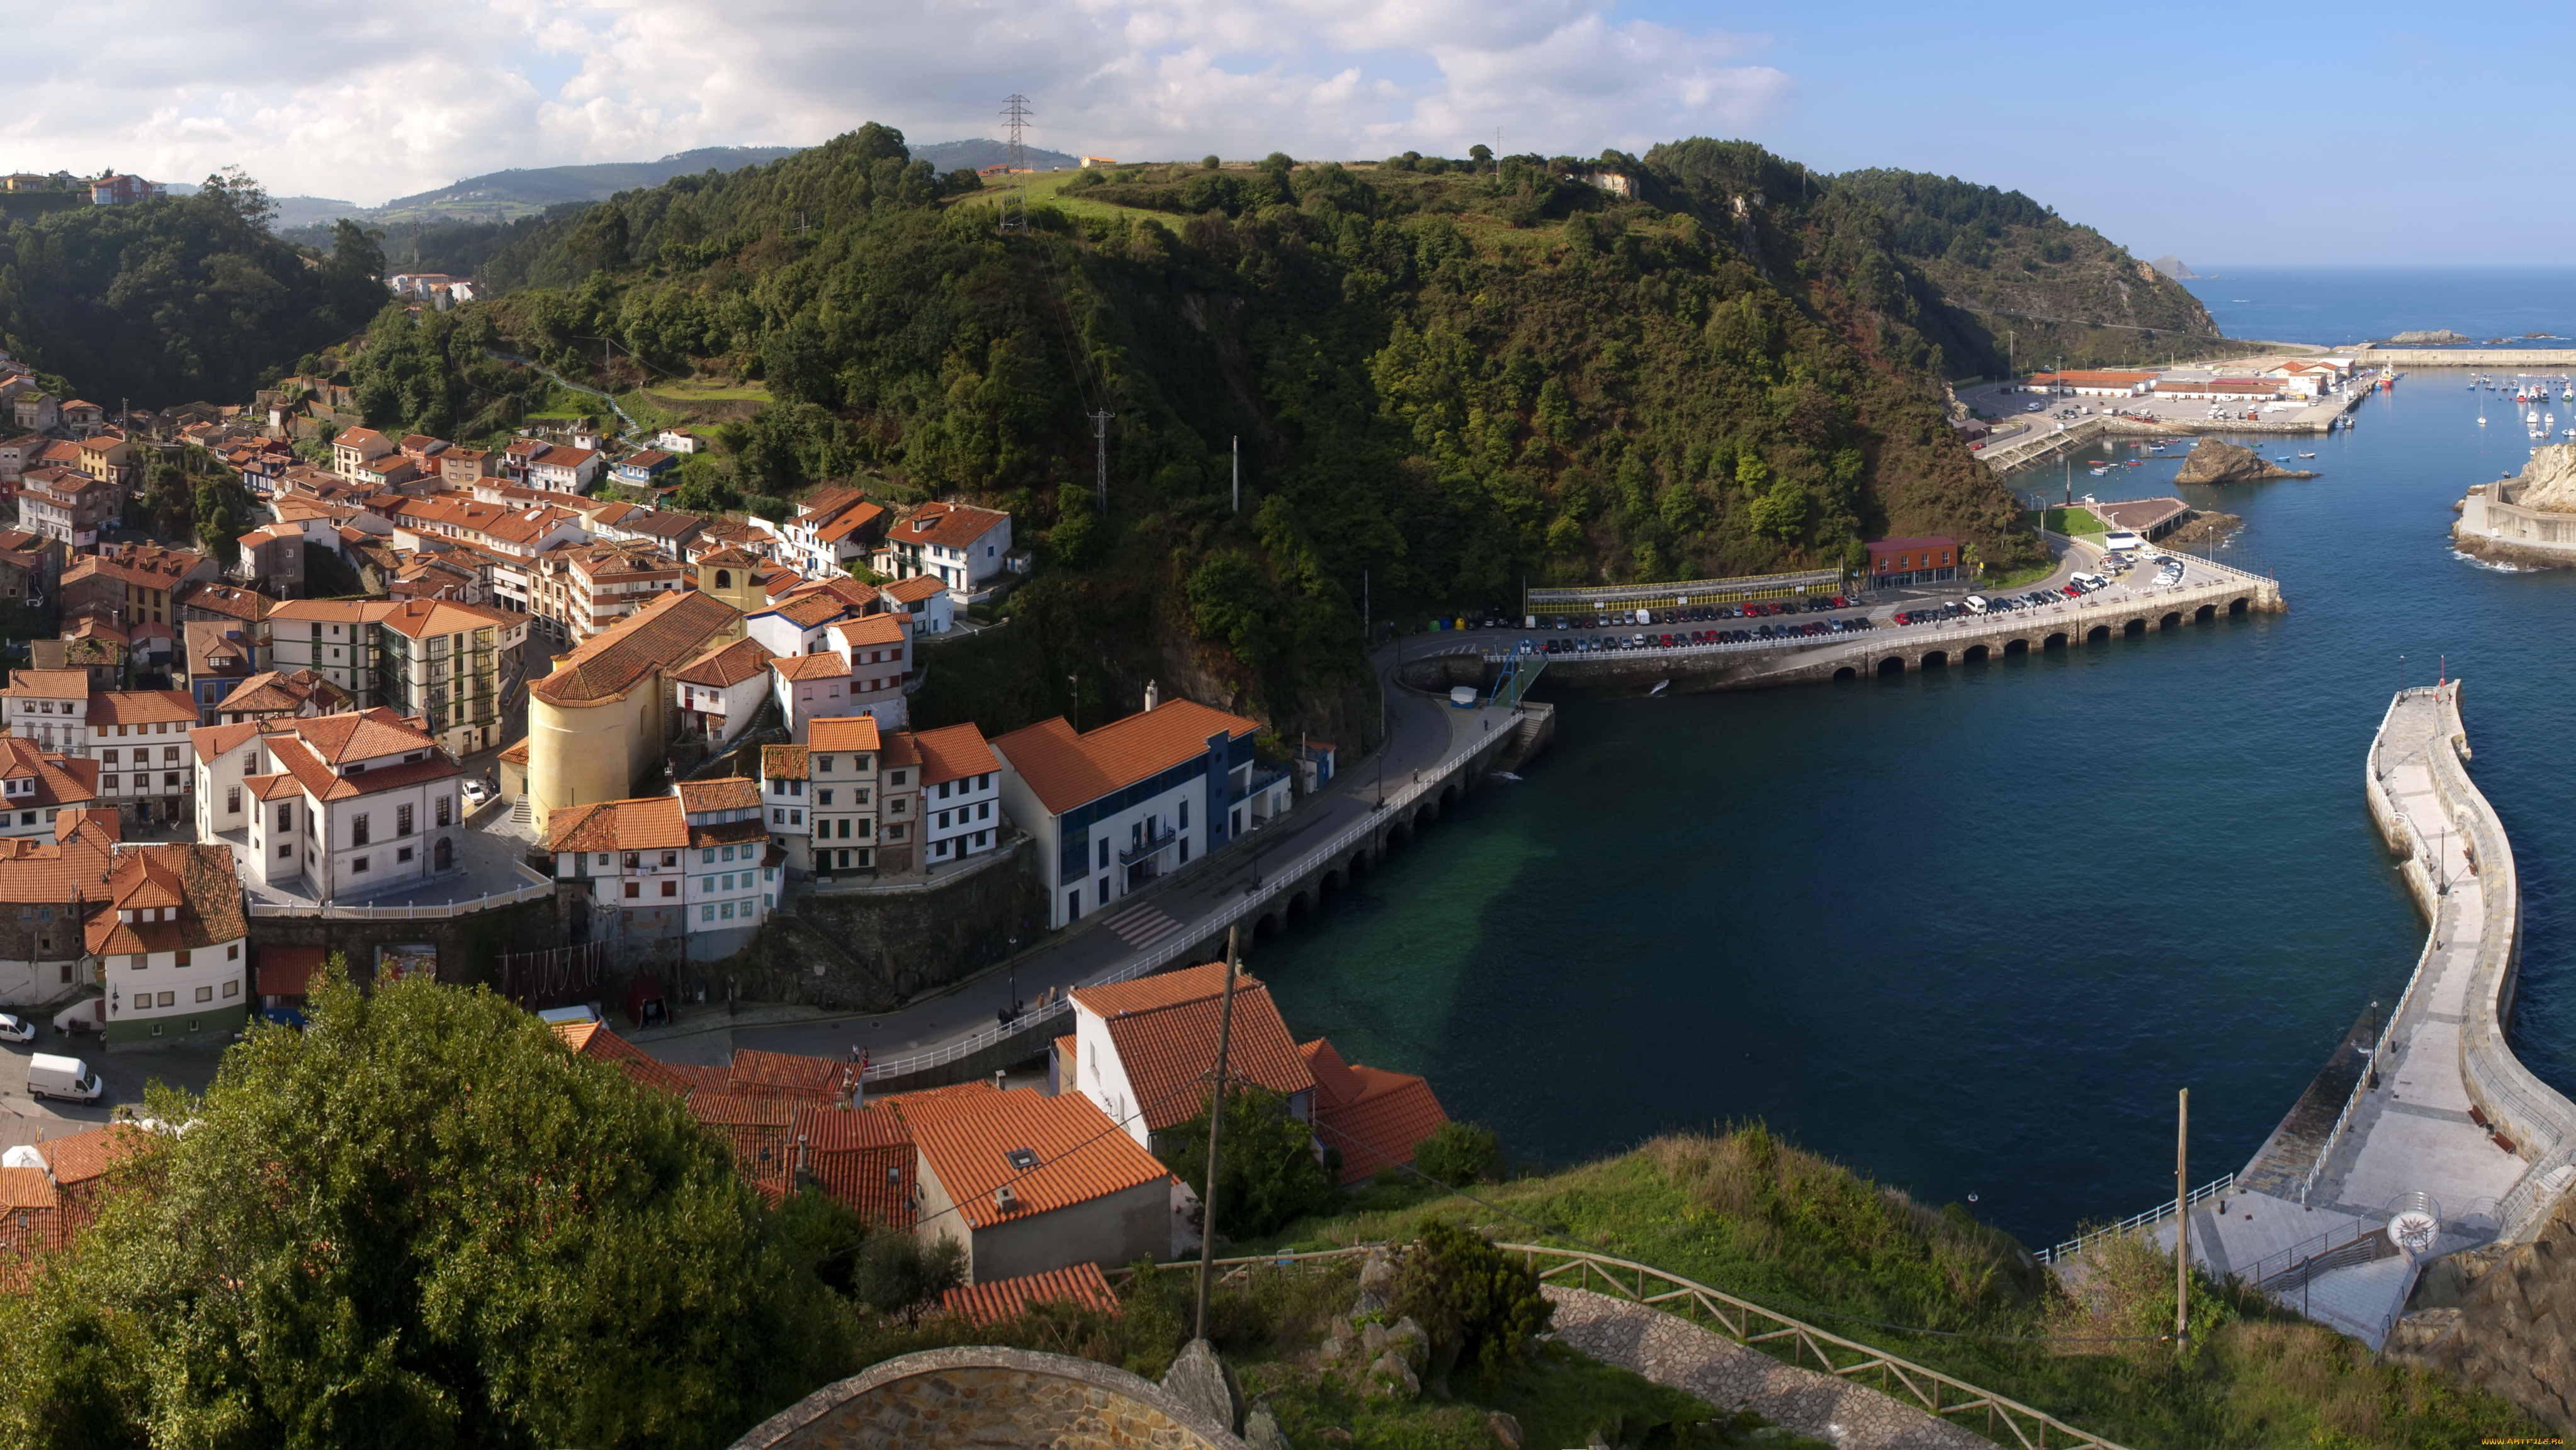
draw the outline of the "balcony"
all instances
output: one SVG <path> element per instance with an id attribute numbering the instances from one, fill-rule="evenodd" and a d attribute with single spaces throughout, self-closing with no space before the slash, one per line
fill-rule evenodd
<path id="1" fill-rule="evenodd" d="M 1180 838 L 1176 829 L 1167 828 L 1161 836 L 1146 839 L 1131 847 L 1118 853 L 1118 860 L 1121 865 L 1131 865 L 1148 860 L 1173 846 Z"/>
<path id="2" fill-rule="evenodd" d="M 1251 774 L 1249 785 L 1233 792 L 1229 798 L 1228 805 L 1239 804 L 1250 798 L 1263 793 L 1287 778 L 1289 771 L 1284 767 L 1256 767 Z"/>

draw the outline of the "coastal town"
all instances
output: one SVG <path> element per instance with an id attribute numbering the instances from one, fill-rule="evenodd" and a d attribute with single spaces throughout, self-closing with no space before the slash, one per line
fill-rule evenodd
<path id="1" fill-rule="evenodd" d="M 1298 739 L 1272 760 L 1259 722 L 1149 688 L 1143 710 L 1080 730 L 1062 717 L 989 737 L 972 721 L 916 730 L 907 709 L 936 647 L 978 632 L 1031 565 L 1006 512 L 949 502 L 890 503 L 855 485 L 812 489 L 783 518 L 687 512 L 672 505 L 677 462 L 711 445 L 687 425 L 628 440 L 576 420 L 485 448 L 365 427 L 342 380 L 290 376 L 246 404 L 122 412 L 47 391 L 24 364 L 0 357 L 0 406 L 22 431 L 0 445 L 0 489 L 18 526 L 0 533 L 0 601 L 50 634 L 20 643 L 0 695 L 7 806 L 0 851 L 0 1020 L 32 1041 L 29 1098 L 5 1149 L 13 1266 L 64 1247 L 96 1213 L 106 1173 L 141 1140 L 123 1120 L 153 1063 L 205 1061 L 261 1021 L 295 1027 L 333 957 L 359 979 L 493 984 L 551 1023 L 565 1046 L 672 1096 L 735 1146 L 743 1176 L 774 1201 L 811 1186 L 888 1230 L 958 1240 L 981 1312 L 1098 1280 L 1099 1267 L 1196 1248 L 1195 1197 L 1167 1165 L 1173 1131 L 1206 1112 L 1198 1082 L 1228 1033 L 1237 1083 L 1275 1099 L 1340 1184 L 1400 1171 L 1447 1118 L 1424 1079 L 1348 1062 L 1323 1037 L 1299 1043 L 1256 977 L 1214 963 L 1051 996 L 1018 1058 L 1042 1070 L 872 1093 L 869 1062 L 738 1048 L 722 1066 L 662 1061 L 621 1034 L 732 1007 L 730 987 L 802 891 L 927 895 L 925 939 L 972 908 L 976 877 L 1008 874 L 1031 937 L 1071 930 L 1270 825 L 1331 778 L 1332 746 Z M 240 482 L 254 525 L 214 550 L 139 528 L 138 487 L 155 459 Z M 434 309 L 471 296 L 459 279 L 390 278 L 391 291 Z M 505 921 L 500 962 L 456 927 Z M 978 1147 L 1003 1141 L 1037 1160 L 1016 1169 Z"/>

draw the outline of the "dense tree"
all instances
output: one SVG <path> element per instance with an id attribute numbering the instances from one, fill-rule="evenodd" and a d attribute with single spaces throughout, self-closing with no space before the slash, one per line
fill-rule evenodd
<path id="1" fill-rule="evenodd" d="M 208 178 L 197 195 L 56 212 L 0 230 L 0 345 L 100 400 L 156 405 L 245 398 L 283 360 L 341 337 L 372 315 L 383 300 L 380 257 L 364 234 L 349 226 L 328 258 L 309 259 L 265 230 L 274 207 L 256 181 L 234 169 Z"/>
<path id="2" fill-rule="evenodd" d="M 1454 1186 L 1503 1180 L 1506 1170 L 1501 1146 L 1495 1132 L 1476 1124 L 1454 1121 L 1445 1122 L 1415 1147 L 1415 1167 L 1427 1177 L 1439 1183 Z"/>
<path id="3" fill-rule="evenodd" d="M 1529 1348 L 1535 1336 L 1547 1329 L 1554 1308 L 1542 1295 L 1534 1267 L 1503 1252 L 1478 1234 L 1427 1216 L 1418 1227 L 1418 1240 L 1401 1265 L 1390 1298 L 1391 1308 L 1416 1320 L 1429 1338 L 1431 1385 L 1445 1397 L 1451 1370 L 1464 1359 L 1488 1380 L 1499 1375 Z"/>
<path id="4" fill-rule="evenodd" d="M 759 1198 L 736 1174 L 726 1145 L 694 1124 L 680 1102 L 562 1049 L 544 1024 L 495 996 L 415 981 L 385 984 L 363 997 L 335 967 L 315 996 L 307 1030 L 256 1028 L 197 1101 L 157 1088 L 149 1110 L 163 1125 L 116 1178 L 103 1215 L 67 1252 L 45 1260 L 30 1291 L 0 1298 L 0 1445 L 182 1446 L 714 1445 L 843 1367 L 832 1298 L 768 1232 Z"/>
<path id="5" fill-rule="evenodd" d="M 1269 1234 L 1305 1215 L 1333 1211 L 1342 1201 L 1333 1174 L 1317 1154 L 1311 1128 L 1288 1111 L 1284 1099 L 1256 1087 L 1234 1087 L 1227 1095 L 1224 1132 L 1219 1154 L 1220 1175 L 1214 1210 L 1218 1234 L 1239 1239 Z M 1205 1197 L 1209 1122 L 1204 1107 L 1195 1117 L 1159 1135 L 1161 1160 L 1190 1187 Z"/>

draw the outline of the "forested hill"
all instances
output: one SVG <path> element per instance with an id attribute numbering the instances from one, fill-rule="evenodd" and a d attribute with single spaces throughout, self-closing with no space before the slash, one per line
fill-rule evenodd
<path id="1" fill-rule="evenodd" d="M 1255 699 L 1307 701 L 1351 682 L 1363 572 L 1383 615 L 1513 604 L 1528 583 L 1689 577 L 1845 562 L 1868 536 L 1944 532 L 2006 570 L 2040 557 L 2005 491 L 1956 439 L 1944 409 L 1945 342 L 1961 329 L 1936 284 L 1894 242 L 1900 222 L 1859 187 L 1819 183 L 1755 146 L 1694 139 L 1635 158 L 1392 159 L 1376 166 L 1136 167 L 1034 178 L 1027 235 L 996 235 L 994 192 L 910 157 L 898 132 L 873 126 L 776 163 L 639 190 L 535 228 L 488 261 L 482 278 L 516 290 L 407 344 L 382 336 L 359 365 L 377 424 L 415 425 L 474 414 L 478 397 L 438 360 L 472 355 L 453 328 L 491 329 L 565 370 L 595 370 L 613 338 L 621 388 L 669 376 L 713 375 L 764 386 L 772 402 L 729 433 L 717 483 L 737 497 L 786 496 L 814 481 L 875 473 L 879 491 L 979 498 L 1009 507 L 1044 555 L 1040 579 L 1084 601 L 1051 637 L 1073 653 L 1135 650 L 1116 675 L 1186 658 Z M 1108 514 L 1093 505 L 1094 412 L 1111 412 Z M 1241 440 L 1244 512 L 1230 512 L 1229 445 Z"/>
<path id="2" fill-rule="evenodd" d="M 122 399 L 157 407 L 189 401 L 240 402 L 265 381 L 293 368 L 300 356 L 340 339 L 373 316 L 383 303 L 381 255 L 371 237 L 343 222 L 327 255 L 292 247 L 266 230 L 270 202 L 254 183 L 237 175 L 212 178 L 192 196 L 54 212 L 0 229 L 0 346 L 95 402 L 114 407 Z"/>
<path id="3" fill-rule="evenodd" d="M 1996 376 L 2058 362 L 2073 368 L 2185 358 L 2232 350 L 2199 300 L 2179 283 L 2088 227 L 2068 222 L 2026 195 L 1922 173 L 1867 169 L 1822 179 L 1825 185 L 1868 202 L 1889 219 L 1889 245 L 1906 266 L 1931 285 L 1924 330 L 1942 343 L 1954 376 Z"/>

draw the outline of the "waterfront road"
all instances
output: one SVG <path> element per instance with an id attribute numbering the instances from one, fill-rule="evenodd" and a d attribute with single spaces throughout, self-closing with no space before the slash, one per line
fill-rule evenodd
<path id="1" fill-rule="evenodd" d="M 897 1011 L 877 1014 L 815 1014 L 757 1025 L 741 1025 L 713 1005 L 688 1012 L 672 1028 L 635 1034 L 639 1045 L 668 1062 L 721 1064 L 735 1047 L 841 1057 L 860 1047 L 880 1062 L 946 1046 L 993 1025 L 1013 997 L 1026 1004 L 1104 976 L 1146 951 L 1204 931 L 1196 924 L 1210 919 L 1301 853 L 1372 814 L 1380 787 L 1391 794 L 1413 777 L 1487 741 L 1511 724 L 1511 712 L 1493 707 L 1463 710 L 1403 689 L 1388 688 L 1391 738 L 1380 758 L 1348 762 L 1330 785 L 1272 823 L 1019 955 L 1007 968 L 995 968 Z M 1397 651 L 1390 645 L 1375 657 L 1383 681 L 1392 672 Z M 1421 648 L 1417 639 L 1405 641 L 1408 652 Z"/>

